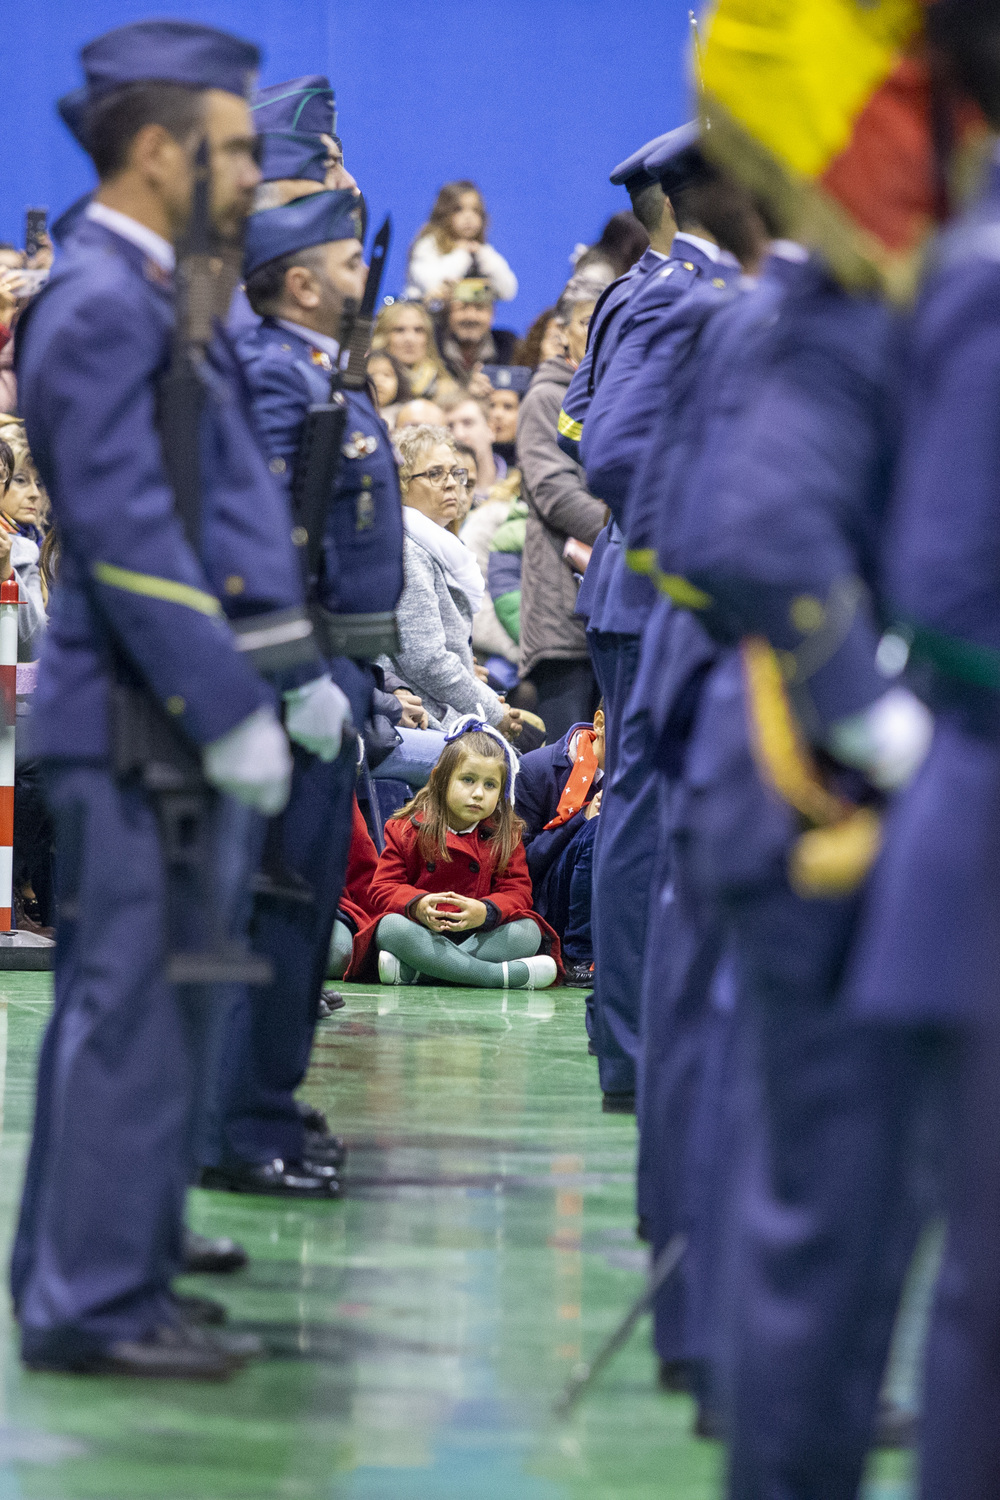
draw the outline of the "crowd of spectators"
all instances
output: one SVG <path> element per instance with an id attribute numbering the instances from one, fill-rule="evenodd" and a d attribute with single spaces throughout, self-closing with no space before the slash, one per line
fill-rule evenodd
<path id="1" fill-rule="evenodd" d="M 444 733 L 464 714 L 474 712 L 498 727 L 523 755 L 544 743 L 557 747 L 579 723 L 592 724 L 598 699 L 575 599 L 591 546 L 606 519 L 603 505 L 587 493 L 582 471 L 556 444 L 556 420 L 564 391 L 585 350 L 589 317 L 603 288 L 637 259 L 648 242 L 634 215 L 616 214 L 593 245 L 575 247 L 572 276 L 555 303 L 538 314 L 523 338 L 497 322 L 497 307 L 518 295 L 517 277 L 489 239 L 487 206 L 473 181 L 445 183 L 409 251 L 403 298 L 386 300 L 376 319 L 367 366 L 371 394 L 395 444 L 404 507 L 406 587 L 398 608 L 400 648 L 380 663 L 382 678 L 364 743 L 373 777 L 417 788 L 425 782 L 442 749 Z M 13 245 L 0 245 L 0 577 L 16 576 L 19 586 L 19 660 L 29 664 L 40 654 L 57 560 L 57 538 L 48 530 L 48 507 L 18 418 L 13 356 L 18 316 L 52 264 L 48 240 L 31 262 Z M 15 910 L 22 925 L 47 931 L 51 915 L 51 834 L 23 734 L 19 739 Z"/>

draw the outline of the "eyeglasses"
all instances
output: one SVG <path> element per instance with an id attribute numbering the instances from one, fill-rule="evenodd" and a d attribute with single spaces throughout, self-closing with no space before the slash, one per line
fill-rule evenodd
<path id="1" fill-rule="evenodd" d="M 469 471 L 464 468 L 457 468 L 446 469 L 442 466 L 434 466 L 425 471 L 421 471 L 410 476 L 411 480 L 418 478 L 425 477 L 434 488 L 443 488 L 449 480 L 454 480 L 459 487 L 467 487 L 469 482 Z"/>

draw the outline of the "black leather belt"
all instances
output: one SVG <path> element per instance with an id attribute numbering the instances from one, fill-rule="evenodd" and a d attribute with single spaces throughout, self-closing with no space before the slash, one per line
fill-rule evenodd
<path id="1" fill-rule="evenodd" d="M 320 608 L 316 611 L 316 624 L 322 646 L 328 656 L 338 656 L 370 661 L 381 655 L 395 655 L 400 650 L 400 639 L 395 614 L 391 611 L 357 614 L 335 614 Z"/>

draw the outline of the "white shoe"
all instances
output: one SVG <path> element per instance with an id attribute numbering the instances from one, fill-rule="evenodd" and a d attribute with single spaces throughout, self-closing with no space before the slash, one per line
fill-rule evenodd
<path id="1" fill-rule="evenodd" d="M 530 972 L 527 982 L 516 988 L 533 989 L 543 989 L 553 985 L 557 976 L 557 968 L 555 962 L 550 956 L 538 955 L 514 961 L 525 964 Z M 501 965 L 503 972 L 503 989 L 509 989 L 509 963 L 505 960 Z"/>
<path id="2" fill-rule="evenodd" d="M 380 982 L 385 985 L 406 985 L 418 983 L 419 974 L 408 966 L 402 964 L 396 956 L 386 950 L 380 950 L 378 957 L 378 969 Z"/>

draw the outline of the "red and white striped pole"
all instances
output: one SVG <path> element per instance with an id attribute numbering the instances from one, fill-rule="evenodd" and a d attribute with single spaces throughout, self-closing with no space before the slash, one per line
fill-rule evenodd
<path id="1" fill-rule="evenodd" d="M 0 933 L 10 933 L 12 929 L 12 890 L 15 760 L 16 690 L 18 643 L 18 614 L 19 594 L 16 576 L 0 583 L 0 704 L 2 708 L 2 722 L 0 726 Z"/>

